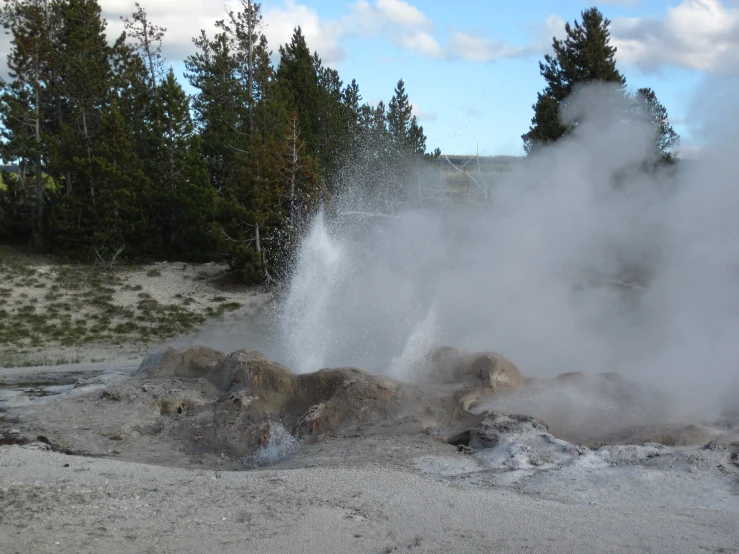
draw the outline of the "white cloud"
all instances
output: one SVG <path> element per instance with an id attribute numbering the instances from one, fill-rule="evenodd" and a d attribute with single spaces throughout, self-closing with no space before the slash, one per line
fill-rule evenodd
<path id="1" fill-rule="evenodd" d="M 382 29 L 370 29 L 372 21 L 361 15 L 362 4 L 367 4 L 374 13 L 375 20 L 380 12 L 361 0 L 355 4 L 353 12 L 341 19 L 335 20 L 321 18 L 317 11 L 294 0 L 284 0 L 284 2 L 262 3 L 264 30 L 271 48 L 275 54 L 281 45 L 289 41 L 295 27 L 300 26 L 310 50 L 317 50 L 325 62 L 330 64 L 344 59 L 345 53 L 340 44 L 347 36 L 358 34 L 362 30 L 370 30 L 370 34 L 375 34 Z M 150 0 L 145 7 L 152 22 L 167 28 L 164 44 L 165 55 L 172 61 L 180 61 L 195 51 L 191 40 L 204 28 L 210 37 L 215 33 L 215 21 L 226 18 L 228 10 L 238 10 L 240 6 L 237 0 L 227 0 L 220 2 L 205 0 Z M 100 0 L 104 16 L 108 21 L 108 36 L 112 38 L 119 35 L 123 28 L 120 16 L 130 15 L 134 5 L 128 0 Z"/>
<path id="2" fill-rule="evenodd" d="M 396 41 L 402 47 L 412 51 L 433 58 L 442 59 L 446 56 L 444 51 L 433 36 L 426 32 L 418 30 L 411 32 L 402 34 Z"/>
<path id="3" fill-rule="evenodd" d="M 167 29 L 163 43 L 164 54 L 171 61 L 179 61 L 194 51 L 191 39 L 199 35 L 201 28 L 211 32 L 216 21 L 225 17 L 224 4 L 203 0 L 154 0 L 143 4 L 151 22 Z M 107 34 L 110 41 L 118 37 L 123 30 L 123 24 L 120 18 L 130 16 L 134 9 L 133 2 L 122 0 L 100 0 L 103 15 L 108 22 Z"/>
<path id="4" fill-rule="evenodd" d="M 429 19 L 417 8 L 401 0 L 377 0 L 376 5 L 377 10 L 389 21 L 399 25 L 428 27 L 431 23 Z"/>
<path id="5" fill-rule="evenodd" d="M 469 33 L 461 32 L 451 33 L 448 45 L 442 45 L 433 33 L 433 23 L 419 8 L 403 0 L 357 0 L 350 5 L 350 9 L 345 16 L 334 19 L 322 18 L 318 11 L 295 0 L 284 0 L 262 4 L 264 31 L 274 56 L 278 55 L 279 46 L 289 41 L 295 27 L 300 26 L 310 49 L 317 51 L 325 63 L 331 65 L 343 60 L 346 55 L 342 42 L 349 37 L 382 38 L 413 54 L 436 59 L 459 59 L 471 61 L 487 61 L 524 55 L 529 51 L 521 47 L 514 47 Z M 167 29 L 164 41 L 164 54 L 170 62 L 178 62 L 194 52 L 192 41 L 203 28 L 211 37 L 215 32 L 215 21 L 225 18 L 228 9 L 239 9 L 238 0 L 227 0 L 223 3 L 209 0 L 149 0 L 145 6 L 151 21 Z M 108 21 L 108 34 L 111 41 L 124 29 L 120 17 L 129 15 L 133 8 L 130 0 L 100 0 L 104 16 Z"/>
<path id="6" fill-rule="evenodd" d="M 420 120 L 431 121 L 436 120 L 438 117 L 438 113 L 432 110 L 427 111 L 422 109 L 417 105 L 411 102 L 412 115 L 414 115 Z"/>
<path id="7" fill-rule="evenodd" d="M 454 57 L 469 61 L 488 62 L 496 59 L 517 57 L 525 54 L 527 49 L 508 45 L 469 33 L 461 32 L 454 32 L 450 41 L 450 51 Z"/>
<path id="8" fill-rule="evenodd" d="M 626 18 L 613 20 L 613 40 L 618 49 L 618 61 L 635 65 L 646 71 L 654 71 L 666 65 L 672 65 L 710 72 L 735 72 L 739 67 L 739 8 L 726 6 L 721 0 L 683 0 L 676 6 L 668 8 L 664 18 Z"/>
<path id="9" fill-rule="evenodd" d="M 340 21 L 321 19 L 316 11 L 292 0 L 286 0 L 282 7 L 271 7 L 263 8 L 263 21 L 265 25 L 264 32 L 273 51 L 277 52 L 280 45 L 289 42 L 295 27 L 300 26 L 310 50 L 318 52 L 324 62 L 331 64 L 344 58 L 345 54 L 339 43 L 344 38 L 351 33 L 351 27 L 346 20 Z"/>
<path id="10" fill-rule="evenodd" d="M 377 0 L 372 4 L 366 0 L 358 0 L 352 4 L 350 14 L 335 20 L 321 18 L 316 11 L 293 0 L 286 0 L 282 6 L 263 8 L 266 27 L 265 33 L 272 48 L 276 51 L 278 46 L 289 41 L 294 28 L 300 25 L 311 50 L 317 50 L 325 63 L 331 64 L 342 60 L 346 55 L 340 44 L 346 38 L 355 36 L 370 37 L 383 36 L 401 47 L 421 55 L 439 58 L 443 57 L 443 51 L 431 34 L 426 31 L 432 27 L 431 21 L 416 7 L 401 0 Z"/>

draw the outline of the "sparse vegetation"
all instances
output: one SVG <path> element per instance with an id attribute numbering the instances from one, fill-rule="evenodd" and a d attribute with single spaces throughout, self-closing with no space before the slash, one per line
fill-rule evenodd
<path id="1" fill-rule="evenodd" d="M 151 344 L 192 331 L 205 322 L 242 307 L 232 296 L 208 295 L 200 302 L 173 287 L 170 294 L 164 294 L 156 287 L 164 273 L 159 269 L 152 270 L 128 268 L 102 274 L 100 269 L 93 266 L 53 264 L 36 256 L 28 256 L 15 252 L 0 263 L 0 280 L 7 285 L 0 288 L 3 306 L 0 310 L 0 366 L 53 365 L 80 361 L 77 355 L 50 356 L 33 350 L 48 347 L 81 347 L 99 344 Z"/>

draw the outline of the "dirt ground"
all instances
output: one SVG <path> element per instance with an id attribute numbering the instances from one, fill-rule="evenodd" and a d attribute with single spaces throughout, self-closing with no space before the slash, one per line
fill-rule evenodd
<path id="1" fill-rule="evenodd" d="M 634 426 L 642 417 L 639 407 L 660 405 L 650 391 L 634 395 L 629 383 L 572 376 L 482 397 L 466 415 L 456 413 L 462 395 L 454 383 L 421 389 L 346 367 L 315 376 L 292 376 L 288 370 L 250 353 L 240 354 L 244 361 L 228 367 L 226 353 L 212 355 L 231 372 L 225 377 L 172 363 L 154 376 L 151 359 L 140 367 L 143 355 L 168 343 L 190 344 L 207 335 L 195 332 L 205 322 L 231 328 L 227 319 L 256 314 L 270 305 L 270 291 L 240 288 L 227 281 L 223 267 L 170 264 L 121 271 L 104 283 L 98 274 L 86 288 L 64 287 L 85 276 L 60 266 L 27 265 L 5 264 L 1 268 L 11 279 L 3 330 L 6 335 L 4 360 L 21 367 L 0 369 L 0 552 L 432 552 L 739 552 L 739 413 L 727 413 L 718 421 L 622 429 L 612 426 L 620 418 Z M 578 426 L 561 416 L 563 403 L 586 395 L 597 411 L 579 413 Z M 74 336 L 77 346 L 54 334 L 66 322 L 64 306 L 88 324 Z M 237 342 L 245 331 L 236 325 L 222 341 Z M 118 334 L 114 330 L 127 320 L 141 323 Z M 24 325 L 25 335 L 8 327 L 10 321 Z M 40 327 L 41 315 L 49 316 L 53 326 Z M 490 415 L 492 410 L 533 416 Z M 632 404 L 612 403 L 614 398 L 626 398 Z"/>
<path id="2" fill-rule="evenodd" d="M 254 465 L 217 448 L 194 449 L 182 426 L 185 421 L 228 426 L 230 409 L 220 412 L 197 408 L 197 398 L 226 403 L 234 396 L 215 396 L 206 379 L 176 376 L 151 378 L 134 366 L 21 368 L 6 373 L 5 379 L 42 383 L 39 388 L 67 387 L 47 396 L 26 392 L 0 402 L 0 552 L 15 552 L 379 552 L 736 552 L 739 541 L 739 419 L 729 418 L 690 445 L 671 447 L 653 443 L 586 448 L 554 438 L 535 419 L 496 417 L 473 440 L 455 441 L 419 428 L 414 418 L 336 429 L 299 441 L 270 427 L 269 440 L 256 452 L 262 463 Z M 368 384 L 385 382 L 358 375 L 336 389 L 341 396 L 364 379 Z"/>
<path id="3" fill-rule="evenodd" d="M 1 247 L 0 252 L 0 367 L 43 366 L 63 364 L 138 361 L 147 353 L 163 343 L 192 334 L 204 325 L 231 315 L 242 318 L 260 311 L 270 302 L 272 295 L 268 289 L 243 285 L 229 275 L 227 266 L 215 264 L 158 263 L 141 266 L 118 266 L 108 271 L 92 265 L 61 264 L 48 258 Z"/>

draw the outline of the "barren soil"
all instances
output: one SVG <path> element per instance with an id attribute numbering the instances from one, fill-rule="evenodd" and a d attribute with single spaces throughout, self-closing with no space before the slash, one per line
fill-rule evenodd
<path id="1" fill-rule="evenodd" d="M 628 383 L 602 389 L 598 382 L 577 378 L 554 384 L 544 382 L 473 402 L 468 432 L 453 436 L 432 424 L 446 413 L 443 403 L 456 394 L 454 384 L 422 391 L 384 384 L 383 379 L 346 369 L 332 371 L 339 381 L 279 377 L 286 390 L 307 394 L 316 405 L 293 406 L 278 394 L 280 409 L 264 403 L 266 418 L 239 423 L 240 413 L 260 414 L 259 399 L 281 368 L 253 373 L 242 389 L 216 388 L 205 379 L 185 376 L 136 374 L 144 354 L 167 343 L 187 344 L 212 335 L 213 325 L 232 328 L 223 318 L 242 319 L 267 308 L 270 293 L 229 284 L 223 267 L 168 264 L 112 272 L 24 260 L 2 260 L 5 302 L 0 350 L 5 365 L 27 366 L 0 369 L 0 552 L 492 552 L 739 552 L 739 413 L 727 413 L 718 421 L 624 429 L 612 427 L 624 405 L 611 401 L 625 394 L 632 401 L 627 414 L 639 421 L 640 396 L 630 396 Z M 334 427 L 296 439 L 294 429 L 332 413 L 346 413 L 364 423 Z M 244 456 L 235 454 L 243 423 L 245 433 L 265 428 L 265 435 Z M 587 395 L 591 402 L 579 406 L 578 427 L 564 416 L 561 407 Z M 531 417 L 495 415 L 486 410 L 516 412 L 518 408 L 550 422 L 548 429 Z M 384 397 L 395 398 L 392 417 L 381 419 Z M 220 337 L 228 344 L 238 340 L 244 329 L 233 325 L 233 334 Z M 216 435 L 199 432 L 212 427 Z"/>
<path id="2" fill-rule="evenodd" d="M 108 363 L 138 362 L 148 352 L 164 343 L 193 333 L 202 326 L 232 314 L 237 318 L 256 313 L 269 302 L 271 295 L 267 289 L 241 285 L 229 276 L 226 266 L 214 264 L 159 263 L 143 266 L 119 266 L 108 272 L 98 267 L 56 263 L 45 257 L 31 255 L 3 247 L 0 251 L 0 367 L 41 366 L 75 363 Z"/>

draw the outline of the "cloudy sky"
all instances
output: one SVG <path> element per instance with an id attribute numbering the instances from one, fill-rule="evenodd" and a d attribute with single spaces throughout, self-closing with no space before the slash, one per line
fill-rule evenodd
<path id="1" fill-rule="evenodd" d="M 398 79 L 402 77 L 427 134 L 429 150 L 439 146 L 445 153 L 522 154 L 521 136 L 528 128 L 537 91 L 544 87 L 536 63 L 550 48 L 552 36 L 563 34 L 564 21 L 572 21 L 591 4 L 578 0 L 528 0 L 521 2 L 493 0 L 263 0 L 265 32 L 274 51 L 289 38 L 295 25 L 302 26 L 310 48 L 318 51 L 325 63 L 337 69 L 345 83 L 357 78 L 364 101 L 388 100 Z M 699 143 L 691 129 L 690 106 L 694 104 L 694 92 L 708 79 L 723 74 L 739 74 L 739 0 L 608 0 L 595 3 L 612 22 L 613 39 L 618 48 L 618 63 L 630 87 L 651 86 L 666 106 L 688 149 Z M 182 59 L 192 52 L 191 38 L 202 29 L 212 32 L 214 20 L 222 18 L 231 0 L 142 0 L 153 21 L 167 28 L 165 55 L 180 75 L 184 70 Z M 112 36 L 121 30 L 120 17 L 133 11 L 133 0 L 100 0 Z"/>

